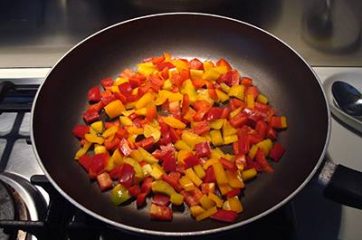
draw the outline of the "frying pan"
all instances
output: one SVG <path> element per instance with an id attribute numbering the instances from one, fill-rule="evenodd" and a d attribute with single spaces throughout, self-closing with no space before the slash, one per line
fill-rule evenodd
<path id="1" fill-rule="evenodd" d="M 134 19 L 111 26 L 89 37 L 70 50 L 54 67 L 39 90 L 32 111 L 32 139 L 35 153 L 46 175 L 57 190 L 74 205 L 90 215 L 120 229 L 149 234 L 167 236 L 185 236 L 219 232 L 247 224 L 270 213 L 284 204 L 303 188 L 316 172 L 325 155 L 330 133 L 330 115 L 324 92 L 314 72 L 302 58 L 292 49 L 272 35 L 252 25 L 228 18 L 214 15 L 195 13 L 172 13 L 170 14 L 158 14 Z M 280 163 L 274 165 L 276 171 L 272 174 L 263 174 L 246 186 L 242 200 L 245 210 L 232 225 L 209 220 L 197 222 L 191 218 L 188 211 L 175 210 L 173 222 L 150 221 L 147 207 L 138 211 L 134 203 L 120 207 L 113 206 L 107 193 L 101 193 L 96 183 L 90 181 L 87 175 L 73 158 L 78 146 L 78 141 L 72 136 L 71 131 L 74 125 L 82 121 L 81 116 L 87 104 L 86 99 L 87 90 L 92 86 L 97 85 L 102 78 L 117 75 L 122 69 L 132 67 L 146 57 L 162 54 L 165 50 L 179 57 L 195 57 L 214 60 L 224 57 L 245 75 L 252 77 L 262 92 L 269 96 L 272 105 L 288 118 L 288 130 L 280 134 L 280 141 L 287 150 Z M 343 173 L 346 169 L 337 166 L 336 173 L 340 173 L 339 177 L 349 175 Z M 336 194 L 345 198 L 351 192 L 344 192 Z M 335 165 L 329 165 L 332 170 L 327 174 L 332 175 L 335 169 Z M 335 193 L 333 185 L 328 192 Z M 361 175 L 356 173 L 352 182 Z M 359 195 L 357 205 L 362 202 Z"/>

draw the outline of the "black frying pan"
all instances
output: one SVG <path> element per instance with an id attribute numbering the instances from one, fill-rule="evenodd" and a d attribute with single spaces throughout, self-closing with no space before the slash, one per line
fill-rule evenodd
<path id="1" fill-rule="evenodd" d="M 91 215 L 118 228 L 143 233 L 162 235 L 192 235 L 216 232 L 247 224 L 267 214 L 283 205 L 295 195 L 311 178 L 322 161 L 326 151 L 330 130 L 330 118 L 329 111 L 322 88 L 314 73 L 308 65 L 295 51 L 279 40 L 266 32 L 251 25 L 227 18 L 213 15 L 185 13 L 155 15 L 139 18 L 114 25 L 91 36 L 76 46 L 59 61 L 48 75 L 37 96 L 32 113 L 32 138 L 35 151 L 46 174 L 57 190 L 76 206 Z M 263 174 L 246 186 L 245 195 L 242 199 L 245 210 L 239 217 L 236 223 L 231 225 L 209 220 L 197 222 L 191 218 L 188 211 L 175 213 L 173 222 L 158 222 L 149 220 L 148 207 L 138 211 L 133 203 L 125 207 L 114 207 L 107 194 L 101 193 L 96 183 L 90 182 L 87 175 L 73 158 L 79 143 L 71 134 L 72 126 L 82 121 L 81 114 L 86 106 L 86 93 L 89 88 L 99 83 L 101 78 L 117 75 L 123 68 L 132 67 L 146 57 L 162 54 L 166 51 L 181 57 L 195 57 L 215 60 L 224 57 L 235 67 L 253 78 L 257 86 L 268 96 L 274 106 L 287 116 L 289 128 L 280 135 L 280 142 L 288 149 L 280 163 L 275 164 L 275 174 Z"/>

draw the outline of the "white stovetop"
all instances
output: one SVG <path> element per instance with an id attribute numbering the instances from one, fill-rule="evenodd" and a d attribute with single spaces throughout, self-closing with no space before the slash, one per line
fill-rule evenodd
<path id="1" fill-rule="evenodd" d="M 358 240 L 362 239 L 362 211 L 337 204 L 324 198 L 321 190 L 314 180 L 306 186 L 304 190 L 297 195 L 294 202 L 297 225 L 297 239 L 306 240 Z M 338 122 L 332 118 L 331 138 L 327 153 L 334 162 L 343 164 L 349 167 L 362 171 L 362 137 L 348 130 Z M 0 69 L 0 79 L 19 78 L 19 82 L 23 78 L 44 78 L 50 69 L 48 68 L 40 68 L 38 69 Z M 331 76 L 337 73 L 350 72 L 361 74 L 361 82 L 362 80 L 362 68 L 326 67 L 315 67 L 314 69 L 322 82 Z M 24 125 L 25 132 L 30 129 L 29 122 L 29 115 L 28 113 Z M 30 79 L 30 83 L 40 83 L 39 80 Z M 34 168 L 35 173 L 39 173 L 40 168 Z M 10 171 L 16 171 L 16 169 L 7 169 Z M 32 172 L 27 173 L 30 177 Z"/>

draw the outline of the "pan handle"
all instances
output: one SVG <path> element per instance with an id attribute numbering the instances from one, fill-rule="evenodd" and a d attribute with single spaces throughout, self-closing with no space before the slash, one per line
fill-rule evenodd
<path id="1" fill-rule="evenodd" d="M 324 191 L 324 196 L 328 198 L 341 204 L 360 209 L 362 209 L 362 172 L 349 168 L 339 164 L 336 164 L 327 158 L 326 162 L 318 178 L 320 183 L 325 186 Z"/>

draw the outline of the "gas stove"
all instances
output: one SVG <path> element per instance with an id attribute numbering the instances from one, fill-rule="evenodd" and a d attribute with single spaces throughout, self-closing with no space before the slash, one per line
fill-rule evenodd
<path id="1" fill-rule="evenodd" d="M 38 164 L 32 149 L 30 137 L 30 111 L 34 96 L 39 86 L 43 81 L 50 68 L 30 69 L 0 69 L 0 84 L 3 84 L 6 94 L 0 98 L 0 162 L 0 239 L 110 239 L 119 238 L 146 239 L 147 237 L 117 230 L 92 218 L 74 207 L 63 198 L 51 185 L 47 180 Z M 322 190 L 315 177 L 290 203 L 260 220 L 229 232 L 209 236 L 202 239 L 210 239 L 225 238 L 236 239 L 241 236 L 248 236 L 248 239 L 258 239 L 266 237 L 286 239 L 358 239 L 362 234 L 362 230 L 358 225 L 362 218 L 362 211 L 339 205 L 324 198 Z M 332 132 L 327 157 L 337 163 L 341 163 L 361 171 L 362 165 L 358 157 L 362 155 L 361 136 L 352 131 L 341 122 L 332 119 Z M 316 67 L 314 69 L 322 82 L 338 73 L 351 72 L 362 75 L 362 68 L 336 68 Z"/>

